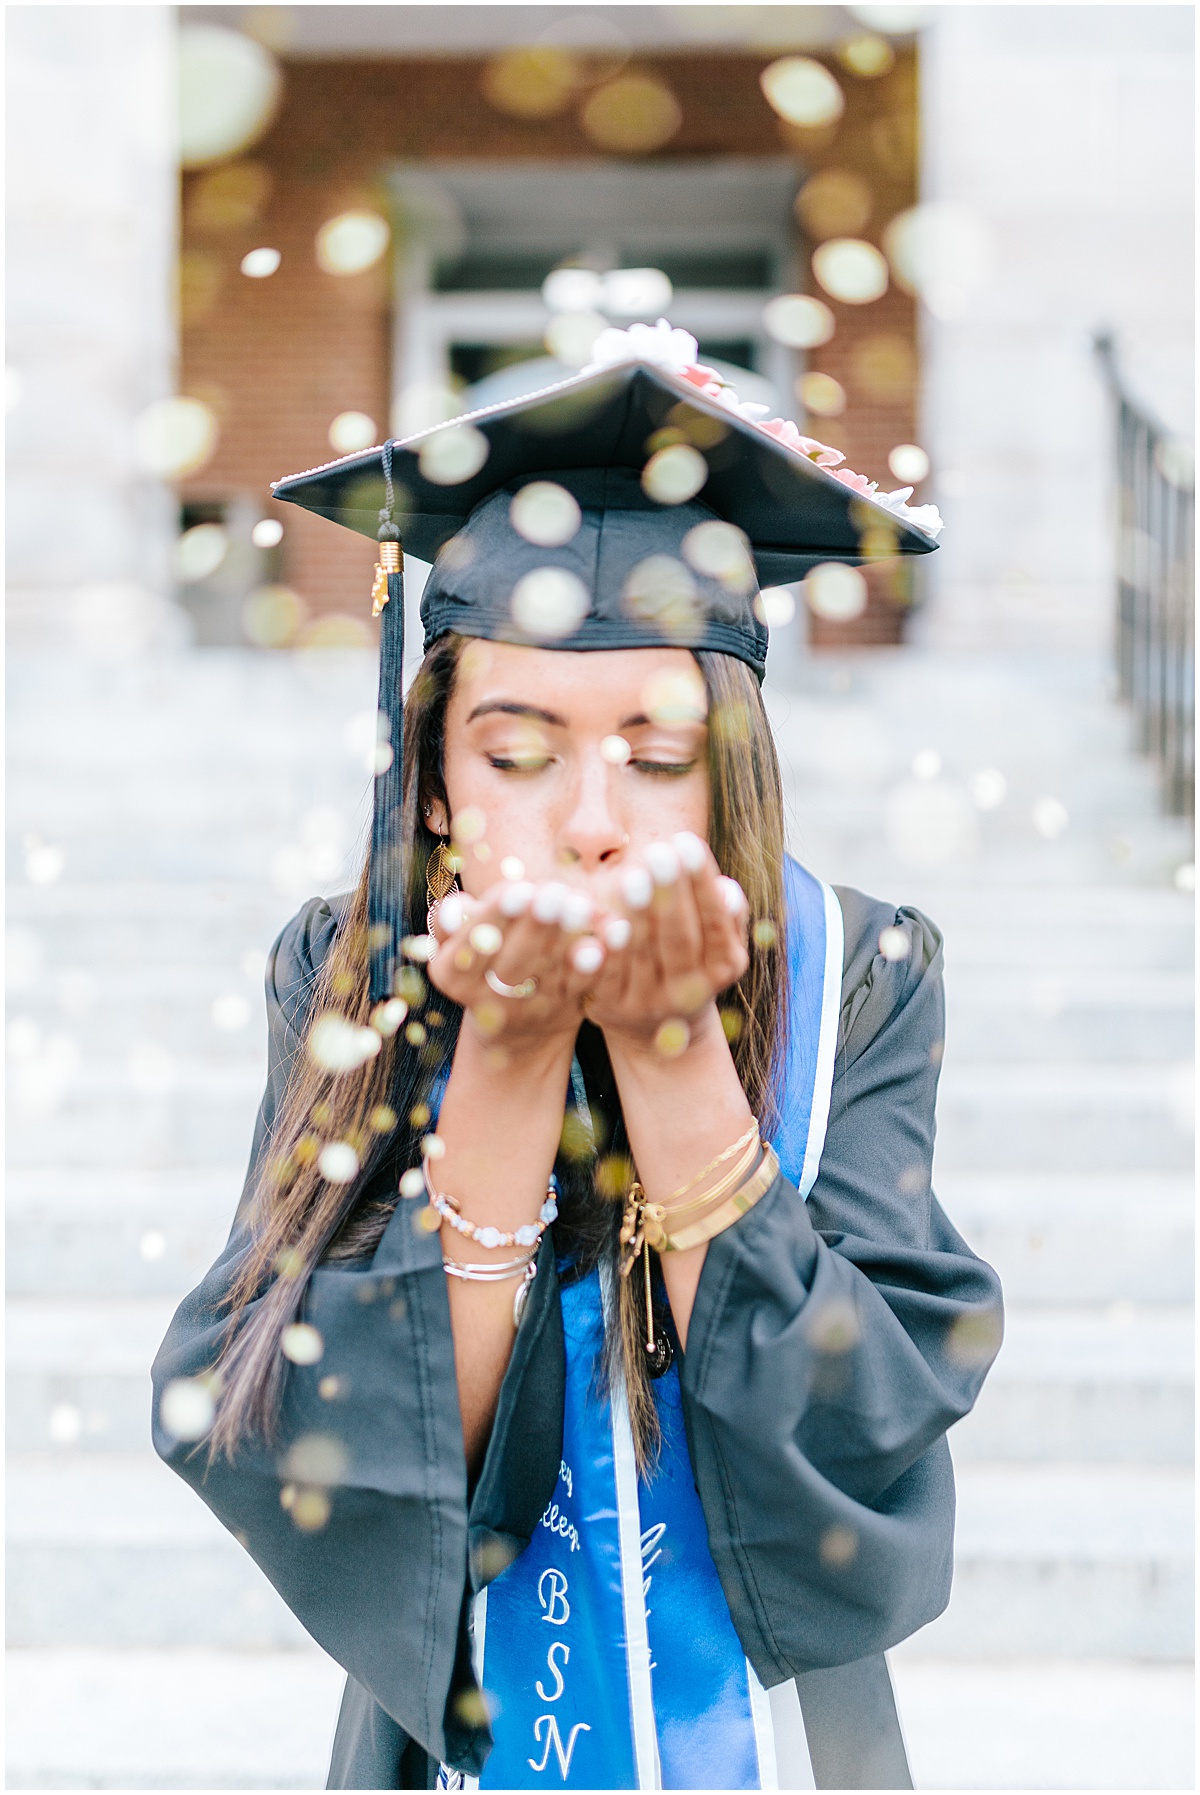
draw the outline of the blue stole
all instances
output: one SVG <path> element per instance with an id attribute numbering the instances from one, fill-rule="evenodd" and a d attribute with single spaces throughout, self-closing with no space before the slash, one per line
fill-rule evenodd
<path id="1" fill-rule="evenodd" d="M 492 1717 L 495 1744 L 479 1779 L 461 1779 L 468 1789 L 729 1789 L 778 1787 L 770 1704 L 738 1640 L 712 1558 L 687 1448 L 678 1366 L 652 1385 L 663 1435 L 660 1460 L 648 1481 L 638 1478 L 623 1388 L 602 1389 L 598 1375 L 608 1294 L 598 1271 L 561 1292 L 566 1351 L 563 1457 L 558 1485 L 528 1548 L 476 1598 L 473 1608 L 474 1662 Z M 842 917 L 833 892 L 789 858 L 785 864 L 791 1009 L 780 1123 L 772 1138 L 784 1175 L 806 1199 L 816 1178 L 828 1114 L 839 1016 L 843 950 Z"/>

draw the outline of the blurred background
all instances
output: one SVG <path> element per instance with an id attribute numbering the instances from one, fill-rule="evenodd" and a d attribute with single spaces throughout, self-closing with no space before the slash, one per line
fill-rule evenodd
<path id="1" fill-rule="evenodd" d="M 793 849 L 821 875 L 924 907 L 945 931 L 949 1014 L 935 1183 L 954 1220 L 1006 1281 L 1009 1335 L 976 1413 L 952 1433 L 961 1491 L 955 1590 L 949 1613 L 891 1656 L 917 1783 L 925 1787 L 1188 1788 L 1191 1774 L 1191 1076 L 1193 11 L 1189 6 L 12 6 L 8 8 L 9 847 L 9 1787 L 321 1787 L 341 1680 L 237 1546 L 149 1452 L 147 1367 L 175 1304 L 218 1253 L 235 1206 L 263 1074 L 265 951 L 301 900 L 351 883 L 363 846 L 375 736 L 370 544 L 270 499 L 271 480 L 549 381 L 583 364 L 601 327 L 667 316 L 749 397 L 844 451 L 850 467 L 943 510 L 945 545 L 910 577 L 888 567 L 796 588 L 774 617 L 768 697 L 785 765 Z"/>

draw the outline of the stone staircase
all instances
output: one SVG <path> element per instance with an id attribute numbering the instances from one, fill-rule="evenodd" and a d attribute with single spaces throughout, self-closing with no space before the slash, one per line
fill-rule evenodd
<path id="1" fill-rule="evenodd" d="M 957 1577 L 949 1613 L 892 1656 L 917 1782 L 930 1787 L 1190 1787 L 1191 1221 L 1188 1136 L 1191 904 L 1173 878 L 1191 852 L 1180 828 L 1157 818 L 1148 772 L 1127 753 L 1124 722 L 1089 663 L 906 652 L 793 659 L 770 692 L 801 857 L 826 876 L 924 907 L 946 933 L 949 1015 L 937 1165 L 938 1192 L 960 1228 L 1005 1278 L 1010 1331 L 978 1409 L 952 1436 L 961 1487 Z M 358 656 L 285 657 L 215 651 L 101 665 L 26 654 L 10 658 L 10 936 L 9 1503 L 10 1774 L 11 1787 L 320 1787 L 341 1680 L 234 1543 L 148 1449 L 148 1365 L 175 1303 L 218 1252 L 237 1198 L 262 1076 L 261 960 L 277 928 L 311 891 L 345 888 L 364 830 L 374 667 Z"/>

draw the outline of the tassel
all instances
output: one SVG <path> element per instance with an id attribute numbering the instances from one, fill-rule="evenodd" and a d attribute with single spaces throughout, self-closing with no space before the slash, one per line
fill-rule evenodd
<path id="1" fill-rule="evenodd" d="M 394 498 L 391 475 L 391 441 L 384 448 L 385 505 L 380 514 L 379 556 L 372 596 L 373 614 L 381 616 L 378 709 L 384 721 L 379 736 L 391 746 L 390 759 L 375 775 L 370 860 L 368 930 L 371 1003 L 394 996 L 404 912 L 404 892 L 402 859 L 404 598 L 403 553 L 399 529 L 392 517 Z"/>

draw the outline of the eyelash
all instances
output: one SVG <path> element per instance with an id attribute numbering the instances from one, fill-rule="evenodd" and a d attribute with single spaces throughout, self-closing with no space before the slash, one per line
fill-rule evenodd
<path id="1" fill-rule="evenodd" d="M 633 759 L 626 764 L 653 777 L 681 777 L 691 772 L 696 764 L 695 759 L 680 763 L 675 763 Z M 530 774 L 542 771 L 550 762 L 550 757 L 537 762 L 522 762 L 489 754 L 488 760 L 493 769 L 506 772 Z"/>

